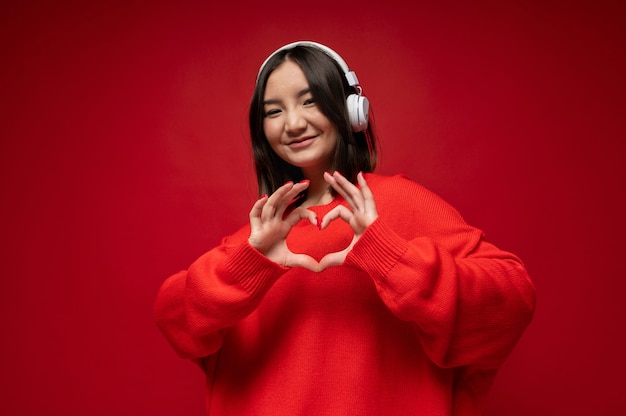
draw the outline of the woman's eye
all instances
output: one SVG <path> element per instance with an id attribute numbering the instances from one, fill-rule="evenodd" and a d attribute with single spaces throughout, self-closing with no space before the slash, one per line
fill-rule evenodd
<path id="1" fill-rule="evenodd" d="M 265 117 L 269 117 L 274 116 L 280 113 L 280 110 L 278 109 L 270 109 L 265 112 Z"/>
<path id="2" fill-rule="evenodd" d="M 304 105 L 313 105 L 315 104 L 315 100 L 313 98 L 309 98 L 304 101 Z"/>

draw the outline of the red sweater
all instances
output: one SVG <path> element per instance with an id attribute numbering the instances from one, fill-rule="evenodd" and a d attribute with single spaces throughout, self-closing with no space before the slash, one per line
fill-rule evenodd
<path id="1" fill-rule="evenodd" d="M 466 224 L 456 211 L 433 193 L 401 176 L 387 177 L 371 174 L 365 176 L 375 197 L 379 217 L 364 233 L 341 266 L 331 267 L 318 274 L 299 268 L 284 268 L 263 256 L 248 244 L 249 226 L 224 239 L 222 244 L 200 257 L 187 269 L 168 278 L 158 293 L 155 310 L 157 324 L 180 356 L 199 361 L 207 376 L 207 411 L 210 416 L 235 415 L 449 415 L 464 416 L 481 414 L 486 396 L 498 368 L 508 355 L 532 318 L 536 292 L 519 258 L 486 242 L 481 231 Z M 327 253 L 344 249 L 354 236 L 348 224 L 338 219 L 322 232 L 304 219 L 292 229 L 287 241 L 292 251 L 306 253 L 319 260 Z M 328 205 L 309 208 L 320 217 L 344 200 L 339 196 Z"/>

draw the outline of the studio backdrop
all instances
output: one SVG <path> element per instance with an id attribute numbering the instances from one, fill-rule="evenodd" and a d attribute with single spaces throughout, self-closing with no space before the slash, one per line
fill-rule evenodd
<path id="1" fill-rule="evenodd" d="M 277 47 L 296 40 L 314 40 L 333 47 L 356 70 L 374 111 L 382 148 L 379 173 L 403 173 L 443 197 L 499 246 L 521 256 L 537 287 L 538 307 L 533 321 L 499 374 L 489 400 L 488 415 L 613 415 L 626 413 L 623 392 L 625 366 L 623 257 L 626 114 L 625 8 L 623 2 L 477 1 L 294 2 L 290 1 L 101 1 L 5 2 L 0 6 L 0 186 L 2 229 L 0 308 L 0 402 L 6 415 L 204 415 L 203 374 L 194 364 L 178 358 L 154 325 L 151 308 L 159 285 L 246 222 L 256 194 L 247 129 L 247 110 L 259 64 Z"/>

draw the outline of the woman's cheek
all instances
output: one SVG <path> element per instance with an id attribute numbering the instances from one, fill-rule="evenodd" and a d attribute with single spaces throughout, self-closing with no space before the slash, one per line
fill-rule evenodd
<path id="1" fill-rule="evenodd" d="M 267 139 L 271 144 L 275 144 L 276 142 L 280 141 L 280 131 L 281 133 L 280 125 L 280 121 L 277 119 L 267 118 L 264 122 L 264 132 Z"/>

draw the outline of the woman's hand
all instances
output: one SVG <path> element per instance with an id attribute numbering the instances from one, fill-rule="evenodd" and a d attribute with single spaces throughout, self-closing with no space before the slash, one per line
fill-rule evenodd
<path id="1" fill-rule="evenodd" d="M 309 181 L 303 181 L 296 184 L 289 182 L 278 189 L 270 196 L 265 195 L 256 202 L 250 212 L 251 233 L 248 240 L 251 246 L 263 254 L 269 259 L 285 267 L 303 267 L 315 272 L 319 271 L 319 265 L 317 261 L 308 255 L 292 253 L 286 243 L 286 238 L 293 226 L 303 219 L 308 219 L 313 225 L 317 226 L 315 213 L 307 209 L 298 207 L 283 219 L 285 211 L 295 197 L 309 186 Z"/>
<path id="2" fill-rule="evenodd" d="M 322 220 L 320 228 L 323 229 L 335 219 L 340 218 L 350 225 L 354 232 L 354 236 L 349 246 L 345 249 L 341 251 L 327 254 L 320 262 L 320 271 L 331 266 L 341 265 L 352 248 L 356 243 L 367 228 L 375 221 L 378 216 L 374 197 L 361 172 L 357 175 L 358 187 L 353 184 L 344 177 L 338 172 L 331 174 L 325 173 L 324 178 L 346 201 L 350 207 L 350 209 L 340 204 L 327 213 Z"/>

